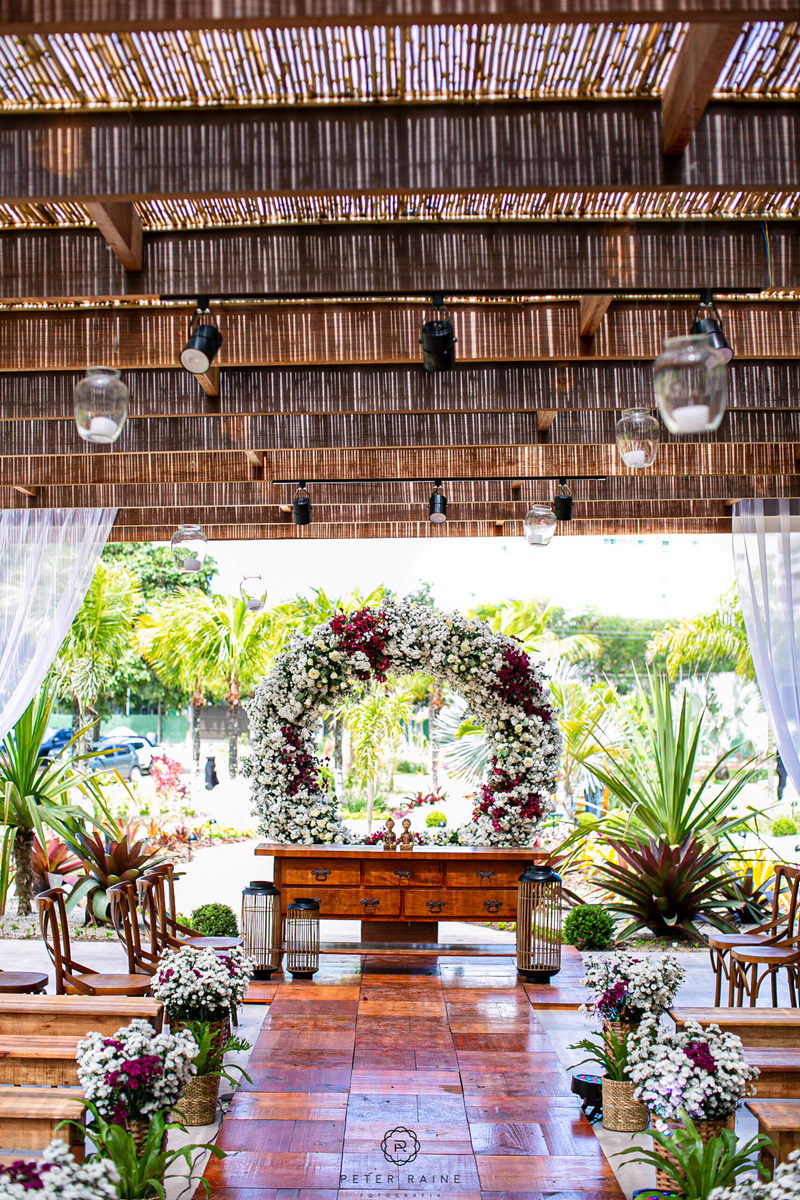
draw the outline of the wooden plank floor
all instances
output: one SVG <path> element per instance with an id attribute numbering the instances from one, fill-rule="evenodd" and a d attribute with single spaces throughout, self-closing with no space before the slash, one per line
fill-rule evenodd
<path id="1" fill-rule="evenodd" d="M 542 989 L 521 986 L 512 964 L 500 959 L 425 961 L 327 959 L 313 982 L 283 981 L 261 986 L 261 1000 L 271 1003 L 249 1065 L 253 1081 L 239 1088 L 217 1143 L 232 1154 L 206 1169 L 213 1200 L 411 1200 L 545 1200 L 622 1200 L 622 1193 L 594 1134 L 569 1089 L 570 1083 L 535 1012 Z M 414 1161 L 397 1165 L 385 1158 L 380 1145 L 388 1132 L 400 1128 L 413 1131 L 420 1146 Z M 547 997 L 550 1007 L 566 1006 L 580 966 L 568 955 L 563 974 Z M 406 1134 L 395 1134 L 389 1145 L 403 1140 L 414 1146 Z"/>

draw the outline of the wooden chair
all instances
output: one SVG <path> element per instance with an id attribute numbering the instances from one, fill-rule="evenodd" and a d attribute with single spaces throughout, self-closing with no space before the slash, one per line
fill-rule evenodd
<path id="1" fill-rule="evenodd" d="M 780 971 L 786 969 L 788 981 L 790 1005 L 797 1008 L 797 985 L 800 980 L 800 939 L 793 938 L 786 941 L 765 946 L 744 946 L 732 949 L 730 955 L 731 990 L 735 991 L 735 1004 L 742 1006 L 746 993 L 750 1007 L 756 1005 L 761 986 L 768 977 L 771 987 L 771 997 L 773 1008 L 778 1006 L 777 982 Z"/>
<path id="2" fill-rule="evenodd" d="M 45 974 L 37 972 L 21 972 L 0 970 L 0 994 L 40 994 L 44 992 L 50 978 Z"/>
<path id="3" fill-rule="evenodd" d="M 113 995 L 142 996 L 148 993 L 150 988 L 150 977 L 137 973 L 121 974 L 97 973 L 73 959 L 72 955 L 64 890 L 56 888 L 43 892 L 36 897 L 39 908 L 40 926 L 47 949 L 54 966 L 56 994 Z"/>
<path id="4" fill-rule="evenodd" d="M 242 940 L 238 937 L 227 937 L 207 936 L 177 921 L 174 880 L 174 864 L 167 862 L 159 865 L 146 872 L 142 879 L 151 882 L 153 899 L 156 915 L 156 938 L 159 953 L 165 948 L 179 948 L 187 945 L 224 951 L 241 946 Z"/>
<path id="5" fill-rule="evenodd" d="M 712 969 L 715 977 L 715 1006 L 720 1006 L 723 979 L 728 979 L 728 1006 L 734 1006 L 735 983 L 730 961 L 732 952 L 747 947 L 773 945 L 794 934 L 800 881 L 800 870 L 778 863 L 775 868 L 771 914 L 768 921 L 747 933 L 737 934 L 728 934 L 713 932 L 707 936 Z M 781 906 L 786 888 L 787 909 L 783 912 Z M 776 982 L 772 993 L 776 997 Z"/>
<path id="6" fill-rule="evenodd" d="M 141 938 L 136 890 L 132 882 L 122 882 L 106 889 L 110 904 L 110 917 L 118 938 L 126 951 L 130 974 L 154 975 L 157 967 L 157 956 L 152 947 L 148 950 L 144 949 Z"/>

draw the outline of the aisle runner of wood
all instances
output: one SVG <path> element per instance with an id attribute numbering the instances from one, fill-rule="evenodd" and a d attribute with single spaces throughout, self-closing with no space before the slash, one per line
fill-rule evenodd
<path id="1" fill-rule="evenodd" d="M 253 1082 L 240 1088 L 220 1131 L 219 1145 L 236 1153 L 207 1169 L 213 1200 L 337 1200 L 388 1200 L 402 1193 L 402 1200 L 481 1200 L 545 1200 L 623 1200 L 613 1172 L 569 1088 L 569 1076 L 560 1063 L 535 1012 L 540 1001 L 572 1007 L 575 1001 L 575 965 L 567 961 L 559 988 L 524 988 L 508 960 L 445 961 L 438 968 L 415 961 L 327 959 L 315 981 L 259 985 L 262 1000 L 272 1001 L 249 1066 Z"/>

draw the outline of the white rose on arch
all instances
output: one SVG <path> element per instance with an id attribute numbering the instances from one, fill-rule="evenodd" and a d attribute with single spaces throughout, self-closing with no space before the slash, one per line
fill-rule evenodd
<path id="1" fill-rule="evenodd" d="M 339 818 L 337 802 L 320 788 L 315 731 L 322 711 L 340 702 L 351 686 L 367 678 L 382 678 L 388 670 L 400 676 L 424 669 L 464 698 L 475 720 L 483 725 L 494 753 L 471 822 L 457 832 L 461 844 L 512 846 L 529 844 L 543 817 L 552 810 L 561 741 L 544 672 L 511 637 L 492 631 L 486 623 L 456 614 L 443 615 L 428 606 L 386 600 L 382 605 L 338 615 L 305 635 L 296 633 L 246 706 L 250 722 L 251 755 L 245 764 L 261 833 L 276 841 L 304 844 L 349 842 L 352 836 Z M 329 662 L 334 653 L 339 657 L 336 675 L 330 673 Z M 310 824 L 305 809 L 314 811 L 316 819 Z"/>

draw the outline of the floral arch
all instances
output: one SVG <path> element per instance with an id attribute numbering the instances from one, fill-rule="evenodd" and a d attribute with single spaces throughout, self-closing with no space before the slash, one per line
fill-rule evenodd
<path id="1" fill-rule="evenodd" d="M 340 613 L 307 634 L 295 634 L 247 706 L 250 723 L 251 755 L 245 769 L 252 782 L 252 794 L 262 833 L 275 841 L 304 844 L 349 842 L 353 838 L 339 818 L 337 801 L 320 788 L 315 732 L 321 712 L 338 702 L 360 682 L 385 680 L 388 671 L 401 675 L 423 670 L 463 697 L 476 721 L 483 724 L 493 750 L 471 823 L 458 831 L 461 844 L 511 846 L 529 844 L 543 816 L 552 809 L 561 740 L 543 672 L 510 636 L 492 631 L 486 623 L 456 614 L 444 614 L 428 606 L 388 600 L 352 613 Z"/>

